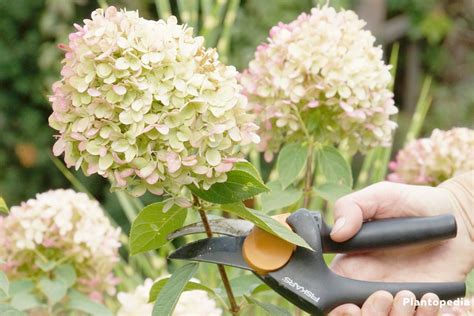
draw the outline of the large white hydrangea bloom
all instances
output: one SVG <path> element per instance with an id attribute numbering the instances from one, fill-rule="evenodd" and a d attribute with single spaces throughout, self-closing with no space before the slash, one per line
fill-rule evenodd
<path id="1" fill-rule="evenodd" d="M 222 309 L 218 308 L 215 301 L 208 297 L 207 291 L 197 290 L 182 292 L 172 316 L 222 316 Z M 127 316 L 152 315 L 153 303 L 148 303 L 149 293 L 154 282 L 150 279 L 146 279 L 143 285 L 139 285 L 133 292 L 119 292 L 117 296 L 119 302 L 121 306 L 116 316 Z"/>
<path id="2" fill-rule="evenodd" d="M 0 257 L 5 263 L 0 265 L 0 269 L 6 272 L 11 280 L 30 278 L 42 273 L 41 268 L 36 264 L 43 261 L 69 263 L 74 267 L 78 278 L 76 288 L 81 291 L 100 301 L 104 293 L 114 295 L 115 287 L 117 280 L 113 277 L 112 270 L 114 266 L 119 260 L 118 248 L 122 245 L 119 241 L 120 228 L 113 228 L 97 201 L 90 199 L 85 193 L 77 193 L 72 190 L 59 189 L 42 193 L 18 206 L 12 206 L 9 215 L 5 217 L 0 217 Z"/>
<path id="3" fill-rule="evenodd" d="M 454 128 L 445 132 L 436 128 L 429 138 L 424 138 L 412 141 L 397 153 L 396 160 L 390 163 L 390 168 L 393 172 L 387 177 L 390 181 L 414 184 L 435 186 L 454 176 L 474 169 L 474 130 L 466 128 Z"/>
<path id="4" fill-rule="evenodd" d="M 258 148 L 266 153 L 265 158 L 270 161 L 283 142 L 305 137 L 301 122 L 305 123 L 310 134 L 321 143 L 345 144 L 351 151 L 362 150 L 376 146 L 390 146 L 391 134 L 396 124 L 389 119 L 390 115 L 397 112 L 389 86 L 391 82 L 390 67 L 384 64 L 381 46 L 374 46 L 375 39 L 369 31 L 363 29 L 365 22 L 359 19 L 353 11 L 344 11 L 336 12 L 333 8 L 325 6 L 321 8 L 313 8 L 310 15 L 303 13 L 294 21 L 288 24 L 280 23 L 271 29 L 268 41 L 258 47 L 254 58 L 242 75 L 240 81 L 252 107 L 259 119 L 261 141 Z"/>
<path id="5" fill-rule="evenodd" d="M 49 120 L 51 126 L 60 133 L 53 149 L 55 156 L 64 153 L 66 165 L 81 168 L 88 175 L 96 173 L 111 179 L 114 188 L 126 188 L 139 197 L 148 190 L 154 194 L 175 193 L 184 185 L 193 183 L 207 190 L 212 183 L 226 181 L 225 173 L 231 169 L 243 146 L 260 141 L 255 132 L 258 128 L 247 113 L 247 98 L 240 93 L 241 87 L 237 81 L 236 68 L 219 63 L 216 50 L 203 47 L 203 37 L 193 37 L 191 28 L 178 24 L 174 16 L 165 21 L 151 21 L 139 17 L 138 12 L 121 10 L 110 7 L 105 10 L 99 9 L 93 12 L 90 20 L 84 20 L 84 26 L 75 25 L 77 31 L 69 36 L 69 43 L 60 47 L 66 51 L 62 73 L 62 80 L 54 84 L 51 99 L 53 112 Z"/>

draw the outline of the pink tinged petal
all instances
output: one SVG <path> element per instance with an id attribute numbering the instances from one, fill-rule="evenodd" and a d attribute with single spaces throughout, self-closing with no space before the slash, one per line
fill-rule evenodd
<path id="1" fill-rule="evenodd" d="M 87 175 L 91 175 L 98 172 L 99 168 L 100 167 L 96 164 L 89 164 L 89 165 L 86 171 Z"/>
<path id="2" fill-rule="evenodd" d="M 114 171 L 114 176 L 116 183 L 119 187 L 125 187 L 127 183 L 125 179 L 122 177 L 118 171 Z"/>
<path id="3" fill-rule="evenodd" d="M 395 173 L 392 173 L 388 175 L 387 179 L 392 182 L 402 183 L 403 182 L 399 175 Z"/>
<path id="4" fill-rule="evenodd" d="M 169 131 L 170 130 L 168 126 L 164 125 L 157 125 L 155 129 L 163 135 L 168 135 Z"/>
<path id="5" fill-rule="evenodd" d="M 101 293 L 97 291 L 94 291 L 90 293 L 89 296 L 90 299 L 99 303 L 102 303 L 103 299 L 103 297 L 102 293 Z"/>
<path id="6" fill-rule="evenodd" d="M 100 91 L 96 89 L 92 88 L 89 88 L 87 91 L 88 95 L 89 95 L 93 97 L 97 97 L 101 95 Z"/>
<path id="7" fill-rule="evenodd" d="M 391 161 L 389 164 L 389 169 L 393 171 L 397 169 L 398 163 L 395 161 Z"/>
<path id="8" fill-rule="evenodd" d="M 168 159 L 167 162 L 168 170 L 170 173 L 174 173 L 180 169 L 181 165 L 181 161 L 178 159 Z"/>
<path id="9" fill-rule="evenodd" d="M 114 85 L 113 88 L 114 92 L 119 95 L 121 96 L 126 94 L 127 90 L 124 86 L 118 85 Z"/>
<path id="10" fill-rule="evenodd" d="M 271 162 L 273 160 L 274 154 L 270 151 L 266 151 L 264 154 L 264 160 L 267 162 Z"/>
<path id="11" fill-rule="evenodd" d="M 151 185 L 156 184 L 158 181 L 160 177 L 159 176 L 157 172 L 153 172 L 150 176 L 146 178 L 146 182 Z"/>
<path id="12" fill-rule="evenodd" d="M 99 149 L 99 156 L 102 157 L 106 155 L 108 150 L 106 149 L 108 148 L 102 147 Z"/>
<path id="13" fill-rule="evenodd" d="M 125 169 L 121 171 L 120 170 L 120 175 L 121 177 L 126 178 L 132 176 L 135 172 L 135 170 L 130 168 L 129 169 Z"/>
<path id="14" fill-rule="evenodd" d="M 81 152 L 86 150 L 87 142 L 85 141 L 83 141 L 79 143 L 78 146 L 79 151 L 81 151 Z"/>
<path id="15" fill-rule="evenodd" d="M 320 104 L 320 102 L 316 100 L 314 100 L 308 103 L 308 105 L 309 108 L 315 108 L 319 106 Z"/>
<path id="16" fill-rule="evenodd" d="M 182 160 L 182 164 L 189 167 L 193 166 L 197 164 L 197 160 L 195 155 L 194 155 L 186 157 Z"/>
<path id="17" fill-rule="evenodd" d="M 233 164 L 231 163 L 220 163 L 219 165 L 215 167 L 216 172 L 225 173 L 231 170 L 233 166 Z"/>
<path id="18" fill-rule="evenodd" d="M 65 150 L 66 145 L 64 140 L 61 138 L 59 138 L 55 143 L 53 147 L 53 154 L 56 156 L 60 156 Z"/>

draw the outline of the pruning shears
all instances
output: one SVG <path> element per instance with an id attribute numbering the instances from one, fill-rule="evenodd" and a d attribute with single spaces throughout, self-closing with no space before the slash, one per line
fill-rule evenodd
<path id="1" fill-rule="evenodd" d="M 331 227 L 324 222 L 320 212 L 301 209 L 291 214 L 281 215 L 276 219 L 287 224 L 289 228 L 305 240 L 312 249 L 296 246 L 265 231 L 244 220 L 232 219 L 219 219 L 210 221 L 210 225 L 214 232 L 225 236 L 202 239 L 185 245 L 171 254 L 168 258 L 215 263 L 250 270 L 268 286 L 298 307 L 313 315 L 323 315 L 339 305 L 351 303 L 361 306 L 370 295 L 379 290 L 384 290 L 394 294 L 402 290 L 412 291 L 418 299 L 428 292 L 436 293 L 441 300 L 453 299 L 465 296 L 466 288 L 464 282 L 434 283 L 394 283 L 362 281 L 339 276 L 328 268 L 323 257 L 323 253 L 350 253 L 437 241 L 453 238 L 457 235 L 457 227 L 455 217 L 449 214 L 430 217 L 411 217 L 375 220 L 364 223 L 358 233 L 348 241 L 340 243 L 334 242 L 330 237 Z M 205 232 L 203 225 L 197 223 L 185 227 L 170 235 L 169 239 L 189 234 Z"/>

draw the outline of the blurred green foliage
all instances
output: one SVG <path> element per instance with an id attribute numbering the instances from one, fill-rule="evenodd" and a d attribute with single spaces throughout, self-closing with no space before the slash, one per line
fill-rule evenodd
<path id="1" fill-rule="evenodd" d="M 181 10 L 182 20 L 186 20 L 197 1 L 202 1 L 200 5 L 227 5 L 226 0 L 122 0 L 106 1 L 84 0 L 0 0 L 0 193 L 11 206 L 42 191 L 52 188 L 71 186 L 51 161 L 49 155 L 53 140 L 53 132 L 48 126 L 47 120 L 50 113 L 50 106 L 47 99 L 52 82 L 58 79 L 62 52 L 55 46 L 67 40 L 67 34 L 73 30 L 73 23 L 80 23 L 94 9 L 106 3 L 131 9 L 139 9 L 142 16 L 153 19 L 164 16 L 164 9 L 174 12 Z M 409 27 L 400 39 L 400 60 L 396 84 L 397 104 L 401 105 L 400 134 L 404 134 L 405 117 L 407 121 L 411 116 L 410 108 L 404 109 L 403 88 L 406 48 L 409 43 L 417 42 L 421 56 L 420 72 L 434 77 L 432 90 L 433 106 L 428 114 L 423 133 L 427 133 L 435 127 L 447 129 L 455 125 L 472 126 L 474 114 L 474 49 L 474 14 L 470 0 L 386 0 L 387 19 L 400 15 L 408 17 Z M 269 29 L 280 21 L 288 22 L 317 4 L 327 2 L 318 0 L 274 0 L 270 1 L 250 0 L 240 0 L 236 18 L 230 29 L 230 39 L 224 48 L 218 46 L 226 59 L 240 70 L 244 69 L 251 58 L 257 45 L 267 38 Z M 98 176 L 86 178 L 80 174 L 74 173 L 109 209 L 116 209 L 118 204 L 116 198 L 108 193 L 108 182 Z M 336 7 L 355 8 L 364 1 L 334 0 L 328 3 Z M 193 20 L 199 31 L 206 27 L 203 21 Z M 116 213 L 118 222 L 125 225 L 128 221 Z M 386 51 L 390 50 L 390 43 L 387 43 Z"/>

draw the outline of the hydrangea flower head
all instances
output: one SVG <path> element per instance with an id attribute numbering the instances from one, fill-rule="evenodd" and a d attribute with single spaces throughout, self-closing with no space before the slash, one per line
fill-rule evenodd
<path id="1" fill-rule="evenodd" d="M 390 115 L 397 112 L 389 86 L 391 82 L 390 68 L 383 63 L 382 49 L 378 46 L 374 46 L 375 39 L 369 31 L 363 29 L 365 22 L 359 19 L 353 11 L 344 11 L 336 12 L 333 8 L 325 6 L 321 8 L 313 8 L 310 14 L 303 13 L 295 20 L 288 24 L 280 23 L 271 29 L 268 40 L 257 48 L 254 58 L 242 75 L 240 81 L 252 107 L 259 119 L 261 141 L 258 148 L 266 153 L 266 159 L 271 160 L 274 152 L 278 151 L 282 143 L 291 139 L 304 137 L 302 121 L 316 141 L 323 143 L 345 144 L 352 152 L 358 149 L 364 150 L 376 146 L 390 146 L 391 134 L 396 124 L 389 119 Z"/>
<path id="2" fill-rule="evenodd" d="M 72 190 L 64 190 L 61 189 L 42 193 L 18 206 L 11 207 L 8 217 L 0 217 L 0 256 L 5 262 L 0 268 L 13 280 L 28 278 L 33 278 L 43 273 L 39 263 L 60 262 L 71 264 L 76 269 L 77 279 L 75 288 L 97 300 L 101 301 L 104 294 L 114 295 L 117 281 L 112 274 L 113 267 L 119 260 L 118 249 L 121 245 L 119 241 L 120 229 L 112 226 L 98 202 L 90 199 L 85 193 L 77 193 Z"/>
<path id="3" fill-rule="evenodd" d="M 53 85 L 53 95 L 49 98 L 53 106 L 53 112 L 49 120 L 51 126 L 60 133 L 52 151 L 57 155 L 64 153 L 66 165 L 81 168 L 88 175 L 96 173 L 111 179 L 114 188 L 127 188 L 137 197 L 148 190 L 156 195 L 165 192 L 176 193 L 183 186 L 193 183 L 207 190 L 213 183 L 226 180 L 226 174 L 237 160 L 241 146 L 259 142 L 259 136 L 254 132 L 258 129 L 247 112 L 247 98 L 240 93 L 241 87 L 237 81 L 236 68 L 219 63 L 217 51 L 203 47 L 203 37 L 193 37 L 191 28 L 178 24 L 174 16 L 165 21 L 151 21 L 139 17 L 137 12 L 120 10 L 110 7 L 94 11 L 90 20 L 84 20 L 84 26 L 75 25 L 77 32 L 70 34 L 68 44 L 60 47 L 66 51 L 62 72 L 62 79 Z"/>
<path id="4" fill-rule="evenodd" d="M 215 301 L 210 298 L 209 297 L 206 291 L 201 290 L 183 291 L 178 301 L 175 309 L 172 315 L 175 316 L 222 316 L 222 309 L 218 308 Z M 117 314 L 119 316 L 151 315 L 153 310 L 153 304 L 148 302 L 149 294 L 154 282 L 150 279 L 146 279 L 143 285 L 139 285 L 133 292 L 119 292 L 117 296 L 119 302 L 121 306 Z"/>
<path id="5" fill-rule="evenodd" d="M 458 174 L 469 171 L 474 169 L 474 130 L 466 128 L 454 128 L 447 131 L 435 129 L 429 138 L 424 138 L 412 141 L 397 153 L 396 160 L 390 163 L 390 169 L 394 172 L 388 175 L 389 181 L 413 184 L 435 186 L 452 177 Z"/>

